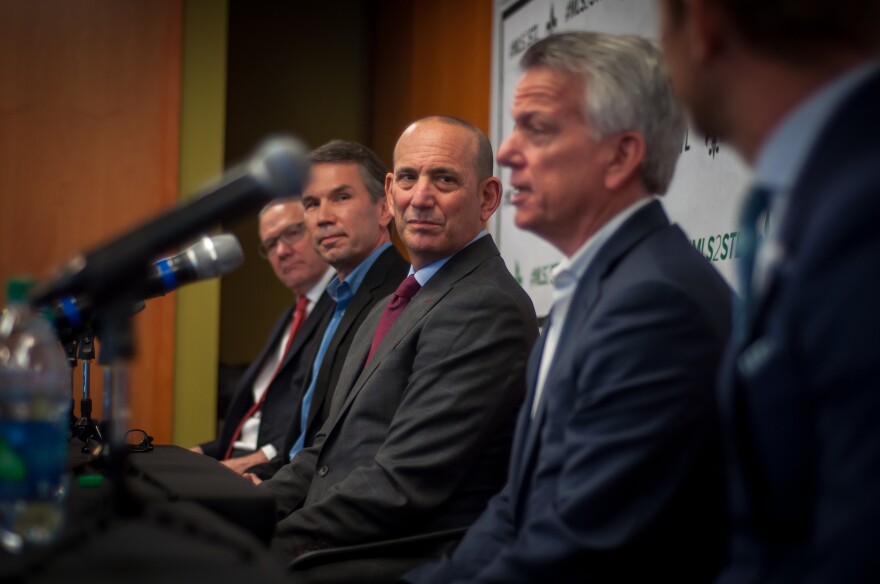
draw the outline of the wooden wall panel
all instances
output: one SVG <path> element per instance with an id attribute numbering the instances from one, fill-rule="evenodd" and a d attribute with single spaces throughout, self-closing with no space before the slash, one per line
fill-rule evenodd
<path id="1" fill-rule="evenodd" d="M 492 0 L 450 0 L 432 1 L 410 0 L 380 0 L 378 4 L 376 48 L 374 69 L 373 130 L 373 148 L 390 166 L 393 148 L 398 136 L 409 122 L 426 115 L 443 114 L 458 116 L 476 125 L 489 134 L 491 71 Z"/>
<path id="2" fill-rule="evenodd" d="M 0 5 L 0 280 L 5 281 L 11 274 L 25 272 L 41 276 L 76 253 L 89 248 L 172 205 L 177 197 L 180 99 L 181 0 L 80 0 L 72 3 L 66 0 L 1 0 Z M 138 356 L 130 367 L 133 425 L 147 430 L 160 441 L 170 441 L 173 356 L 174 297 L 150 301 L 145 311 L 136 318 Z M 100 400 L 100 368 L 93 369 L 92 386 Z"/>
<path id="3" fill-rule="evenodd" d="M 185 0 L 182 58 L 181 115 L 180 189 L 183 197 L 187 197 L 221 174 L 224 168 L 228 9 L 226 0 Z M 176 294 L 177 318 L 175 343 L 174 400 L 174 443 L 187 448 L 216 436 L 216 419 L 221 279 L 213 279 L 181 288 Z"/>
<path id="4" fill-rule="evenodd" d="M 335 0 L 331 2 L 309 2 L 232 0 L 229 6 L 228 68 L 226 138 L 226 163 L 233 164 L 248 156 L 266 136 L 283 132 L 295 134 L 313 149 L 334 138 L 367 142 L 370 111 L 370 54 L 372 34 L 371 2 L 363 0 Z M 221 284 L 220 362 L 226 365 L 245 365 L 257 356 L 279 314 L 293 303 L 293 293 L 280 284 L 269 264 L 257 255 L 258 221 L 256 212 L 223 224 L 240 238 L 246 254 L 245 265 L 223 278 Z"/>

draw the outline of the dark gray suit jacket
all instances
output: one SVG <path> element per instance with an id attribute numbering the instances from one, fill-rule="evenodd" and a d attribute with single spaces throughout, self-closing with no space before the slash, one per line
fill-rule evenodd
<path id="1" fill-rule="evenodd" d="M 305 441 L 306 446 L 311 446 L 318 431 L 328 416 L 333 393 L 346 355 L 361 324 L 375 305 L 394 291 L 407 274 L 409 265 L 400 255 L 396 248 L 392 245 L 379 256 L 369 270 L 349 303 L 327 350 L 319 370 L 308 418 L 308 428 Z M 301 432 L 300 407 L 303 394 L 311 382 L 313 360 L 333 312 L 332 308 L 325 312 L 319 327 L 318 338 L 309 356 L 307 370 L 295 381 L 296 399 L 294 405 L 294 414 L 286 419 L 287 429 L 282 446 L 273 460 L 246 469 L 264 480 L 270 478 L 282 467 L 290 461 L 289 452 Z"/>
<path id="2" fill-rule="evenodd" d="M 277 450 L 282 448 L 286 431 L 296 412 L 301 394 L 299 389 L 311 366 L 312 358 L 323 335 L 327 320 L 332 312 L 334 303 L 325 291 L 299 329 L 277 373 L 269 385 L 262 409 L 257 444 L 259 448 L 267 444 L 273 444 Z M 293 307 L 284 312 L 275 323 L 267 341 L 259 355 L 250 365 L 241 378 L 225 415 L 222 431 L 216 439 L 200 445 L 204 453 L 219 460 L 223 458 L 234 433 L 242 418 L 253 405 L 253 384 L 267 358 L 277 350 L 279 341 L 291 322 Z"/>
<path id="3" fill-rule="evenodd" d="M 376 325 L 387 302 L 376 306 L 357 334 L 346 359 L 333 400 L 330 416 L 311 447 L 306 449 L 262 486 L 276 494 L 281 517 L 272 548 L 288 558 L 310 549 L 367 542 L 468 525 L 480 514 L 490 496 L 503 485 L 515 416 L 524 393 L 525 360 L 538 331 L 532 303 L 507 270 L 490 236 L 486 236 L 454 255 L 415 296 L 364 368 Z"/>
<path id="4" fill-rule="evenodd" d="M 408 581 L 422 583 L 478 582 L 483 583 L 647 582 L 652 581 L 709 582 L 721 566 L 723 550 L 723 495 L 714 385 L 716 370 L 729 332 L 731 292 L 717 272 L 701 257 L 678 227 L 670 225 L 659 202 L 652 202 L 627 219 L 598 252 L 577 285 L 565 323 L 550 323 L 563 329 L 534 420 L 530 417 L 544 338 L 534 348 L 528 371 L 529 395 L 520 414 L 512 456 L 509 482 L 463 539 L 453 556 L 440 564 L 426 566 L 407 576 Z"/>

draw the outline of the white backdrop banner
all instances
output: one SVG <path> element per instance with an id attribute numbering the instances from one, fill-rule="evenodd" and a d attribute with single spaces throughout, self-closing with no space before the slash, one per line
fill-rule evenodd
<path id="1" fill-rule="evenodd" d="M 493 75 L 491 112 L 491 139 L 496 150 L 513 128 L 510 110 L 514 89 L 520 76 L 519 59 L 530 45 L 554 32 L 585 30 L 623 34 L 636 34 L 657 40 L 659 25 L 654 2 L 645 0 L 494 0 Z M 737 212 L 750 174 L 739 158 L 727 145 L 709 137 L 698 136 L 691 128 L 684 140 L 673 183 L 662 201 L 671 219 L 682 227 L 696 248 L 733 284 L 737 254 Z M 518 229 L 514 223 L 515 208 L 510 204 L 509 169 L 499 169 L 500 177 L 505 187 L 503 201 L 495 215 L 492 231 L 509 269 L 530 295 L 540 316 L 547 314 L 552 301 L 551 269 L 563 258 L 560 252 L 536 236 Z"/>

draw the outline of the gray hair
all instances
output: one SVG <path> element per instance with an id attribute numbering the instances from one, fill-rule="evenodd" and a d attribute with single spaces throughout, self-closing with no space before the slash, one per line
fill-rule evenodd
<path id="1" fill-rule="evenodd" d="M 623 131 L 637 131 L 644 137 L 646 148 L 645 158 L 641 166 L 641 178 L 646 189 L 652 193 L 664 195 L 672 179 L 685 134 L 686 127 L 684 115 L 670 88 L 660 50 L 654 43 L 644 38 L 632 35 L 613 35 L 589 32 L 569 32 L 548 36 L 530 47 L 521 59 L 521 69 L 545 68 L 577 76 L 584 80 L 586 87 L 584 102 L 586 116 L 601 136 Z"/>
<path id="2" fill-rule="evenodd" d="M 310 160 L 311 164 L 328 163 L 352 163 L 358 165 L 363 182 L 374 204 L 385 199 L 384 181 L 387 170 L 380 158 L 371 150 L 365 146 L 356 142 L 344 140 L 333 140 L 310 152 Z"/>

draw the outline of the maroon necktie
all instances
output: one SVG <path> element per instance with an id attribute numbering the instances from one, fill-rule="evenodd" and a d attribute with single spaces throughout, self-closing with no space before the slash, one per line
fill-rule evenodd
<path id="1" fill-rule="evenodd" d="M 382 315 L 376 329 L 370 351 L 365 362 L 368 362 L 398 317 L 404 310 L 409 303 L 411 298 L 418 292 L 421 286 L 412 274 L 402 281 L 398 288 L 394 293 L 390 301 Z"/>
<path id="2" fill-rule="evenodd" d="M 270 385 L 279 371 L 291 346 L 295 336 L 305 319 L 307 306 L 309 301 L 306 295 L 303 294 L 298 297 L 295 308 L 293 318 L 290 329 L 290 334 L 280 359 L 277 364 L 270 381 Z M 245 422 L 261 409 L 269 392 L 268 385 L 257 402 L 251 406 L 251 407 L 240 420 L 230 440 L 223 460 L 229 459 L 234 448 L 234 444 L 240 436 Z"/>

